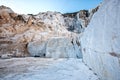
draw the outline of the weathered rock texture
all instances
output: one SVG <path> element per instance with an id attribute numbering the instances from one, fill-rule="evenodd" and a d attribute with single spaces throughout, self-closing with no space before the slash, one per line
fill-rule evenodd
<path id="1" fill-rule="evenodd" d="M 18 14 L 13 11 L 9 8 L 4 6 L 0 6 L 0 55 L 2 58 L 17 57 L 33 56 L 46 57 L 56 57 L 52 55 L 55 54 L 53 53 L 60 53 L 60 55 L 63 55 L 58 57 L 62 57 L 67 57 L 65 56 L 69 54 L 69 50 L 74 56 L 73 57 L 80 57 L 81 54 L 80 49 L 80 44 L 78 45 L 79 41 L 77 38 L 78 33 L 81 33 L 84 29 L 85 26 L 89 23 L 88 21 L 92 14 L 94 14 L 95 11 L 93 12 L 85 10 L 83 10 L 79 12 L 74 13 L 62 14 L 58 12 L 50 12 L 50 11 L 37 14 L 38 15 L 27 14 L 29 15 L 24 15 Z M 62 38 L 60 40 L 56 39 L 56 37 L 58 38 Z M 66 56 L 68 57 L 72 57 L 73 56 Z M 50 43 L 53 42 L 53 44 Z M 66 44 L 67 42 L 68 44 L 68 45 Z M 48 45 L 51 44 L 51 46 Z M 64 46 L 63 47 L 63 48 L 60 47 Z M 50 54 L 52 54 L 51 55 L 47 55 Z M 55 47 L 57 48 L 52 48 Z M 51 38 L 52 36 L 52 40 Z M 65 40 L 67 41 L 64 41 Z M 79 53 L 79 56 L 78 55 Z"/>
<path id="2" fill-rule="evenodd" d="M 79 47 L 77 44 L 77 48 L 75 45 L 73 41 L 68 38 L 63 38 L 57 37 L 59 38 L 52 38 L 49 40 L 46 49 L 47 47 L 46 52 L 46 57 L 50 58 L 48 57 L 59 58 L 79 58 L 83 56 L 79 55 L 82 53 L 79 51 Z"/>
<path id="3" fill-rule="evenodd" d="M 96 73 L 97 73 L 101 80 L 120 80 L 120 14 L 120 0 L 104 0 L 104 1 L 101 6 L 97 13 L 96 12 L 92 19 L 90 23 L 86 29 L 81 40 L 82 49 L 83 57 L 84 62 Z"/>

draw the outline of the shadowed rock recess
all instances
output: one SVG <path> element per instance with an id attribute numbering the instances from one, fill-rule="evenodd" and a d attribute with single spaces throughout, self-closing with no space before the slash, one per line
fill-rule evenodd
<path id="1" fill-rule="evenodd" d="M 47 74 L 47 75 L 43 75 L 44 74 L 44 70 L 47 71 L 48 70 L 52 72 L 51 69 L 53 69 L 54 71 L 53 73 L 59 74 L 61 71 L 64 71 L 66 74 L 71 73 L 67 77 L 59 75 L 59 76 L 61 76 L 59 79 L 66 80 L 67 77 L 71 75 L 73 76 L 74 75 L 74 77 L 71 78 L 70 80 L 99 80 L 98 78 L 97 79 L 95 75 L 97 75 L 100 78 L 100 80 L 120 80 L 120 0 L 104 0 L 103 3 L 100 6 L 98 6 L 95 9 L 92 9 L 92 10 L 81 10 L 73 13 L 65 13 L 65 14 L 63 14 L 59 12 L 51 12 L 51 11 L 48 11 L 48 12 L 41 12 L 39 14 L 33 15 L 33 14 L 24 15 L 24 14 L 18 14 L 14 12 L 14 11 L 7 7 L 6 6 L 0 6 L 0 58 L 2 58 L 0 62 L 0 64 L 2 64 L 0 68 L 1 71 L 0 72 L 3 72 L 7 74 L 9 67 L 11 69 L 11 73 L 15 70 L 11 69 L 11 66 L 5 67 L 7 65 L 2 63 L 4 63 L 4 60 L 2 60 L 3 58 L 12 58 L 12 57 L 41 57 L 41 58 L 39 58 L 42 64 L 41 66 L 43 65 L 42 61 L 44 61 L 46 57 L 47 62 L 45 63 L 46 65 L 43 66 L 47 66 L 51 57 L 51 59 L 54 58 L 54 62 L 49 64 L 55 64 L 56 62 L 59 63 L 59 64 L 53 66 L 50 66 L 48 69 L 41 68 L 37 66 L 34 66 L 32 64 L 35 64 L 35 65 L 40 65 L 40 63 L 39 62 L 37 62 L 36 58 L 31 58 L 31 59 L 28 58 L 21 58 L 20 61 L 17 62 L 21 62 L 22 61 L 22 59 L 25 59 L 25 62 L 23 61 L 25 65 L 23 67 L 20 66 L 24 72 L 24 71 L 23 69 L 26 69 L 25 64 L 26 66 L 30 66 L 31 65 L 32 67 L 27 67 L 27 68 L 32 68 L 32 71 L 34 69 L 38 70 L 41 70 L 41 72 L 43 72 L 43 74 L 39 75 L 40 76 L 43 75 L 44 76 L 44 78 L 40 78 L 38 75 L 39 73 L 37 72 L 33 75 L 35 71 L 33 71 L 33 73 L 29 73 L 28 75 L 26 71 L 26 74 L 17 75 L 17 78 L 22 76 L 27 76 L 28 79 L 30 80 L 32 80 L 32 78 L 31 79 L 28 76 L 31 76 L 32 75 L 33 78 L 36 78 L 37 77 L 41 79 L 45 79 L 46 76 L 51 76 L 52 75 L 53 76 L 53 74 Z M 80 64 L 82 64 L 83 67 L 82 61 L 79 61 L 79 58 L 83 59 L 83 61 L 89 68 L 90 69 L 89 71 L 86 69 L 86 71 L 87 71 L 92 74 L 90 70 L 92 70 L 94 73 L 95 74 L 94 77 L 90 75 L 87 77 L 84 76 L 78 79 L 77 77 L 82 74 L 81 73 L 77 72 L 78 67 L 75 66 L 76 65 L 80 62 Z M 9 77 L 13 77 L 10 79 L 17 80 L 15 79 L 16 74 L 10 75 L 5 77 L 5 75 L 3 75 L 3 73 L 0 73 L 1 74 L 0 77 L 2 76 L 3 77 L 5 78 L 5 80 L 9 80 Z M 66 72 L 67 70 L 66 71 L 62 70 L 60 67 L 64 67 L 66 69 L 74 70 L 76 75 L 73 74 L 71 74 L 72 72 Z M 9 59 L 5 59 L 5 61 L 7 64 L 13 63 L 15 60 L 18 60 L 18 59 L 12 59 L 9 61 Z M 70 60 L 70 63 L 68 59 L 64 60 L 61 59 L 60 61 L 55 59 L 58 59 L 58 58 L 73 58 L 73 60 Z M 57 80 L 56 76 L 53 77 L 52 76 L 50 80 Z M 82 71 L 80 69 L 83 69 L 84 68 L 79 66 L 80 67 L 79 70 L 84 73 L 83 74 L 88 74 L 83 71 Z M 31 59 L 33 59 L 35 61 L 35 63 L 34 62 L 32 64 L 27 64 L 31 62 L 32 62 Z M 61 60 L 63 61 L 64 65 L 60 64 Z M 22 77 L 20 80 L 25 80 L 25 78 Z M 7 68 L 5 70 L 1 68 Z M 69 62 L 68 64 L 66 65 L 67 62 Z M 29 69 L 28 69 L 28 72 L 30 72 Z M 69 68 L 66 68 L 66 66 Z M 58 68 L 58 71 L 56 70 Z M 18 73 L 19 73 L 19 70 L 18 70 Z M 35 80 L 38 80 L 38 79 L 35 79 Z M 15 63 L 13 65 L 14 66 Z M 74 66 L 74 68 L 72 68 Z M 55 68 L 54 70 L 53 68 Z M 65 60 L 68 60 L 68 61 Z M 10 62 L 13 61 L 13 62 Z M 7 71 L 4 71 L 7 70 Z M 85 67 L 85 65 L 84 66 Z"/>

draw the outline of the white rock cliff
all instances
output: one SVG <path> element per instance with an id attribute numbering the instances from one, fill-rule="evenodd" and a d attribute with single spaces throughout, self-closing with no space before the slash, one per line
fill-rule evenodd
<path id="1" fill-rule="evenodd" d="M 86 29 L 84 33 L 82 39 L 81 37 L 81 42 L 83 58 L 84 62 L 97 74 L 98 74 L 101 79 L 104 80 L 120 80 L 120 14 L 120 0 L 104 0 L 104 1 L 101 6 L 97 13 L 96 12 L 92 19 L 90 23 Z"/>

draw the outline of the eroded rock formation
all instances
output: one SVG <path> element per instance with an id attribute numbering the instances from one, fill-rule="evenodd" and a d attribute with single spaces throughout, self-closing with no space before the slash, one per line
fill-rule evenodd
<path id="1" fill-rule="evenodd" d="M 17 57 L 33 56 L 42 57 L 54 57 L 56 56 L 64 58 L 65 57 L 72 57 L 76 58 L 81 57 L 80 43 L 78 37 L 84 30 L 85 28 L 88 24 L 92 14 L 96 11 L 92 12 L 87 10 L 82 10 L 79 12 L 62 14 L 58 12 L 49 12 L 51 11 L 46 12 L 42 12 L 36 15 L 31 14 L 25 15 L 18 14 L 13 11 L 9 8 L 4 6 L 0 6 L 0 55 L 2 58 Z M 52 43 L 54 43 L 50 46 L 47 46 Z M 63 47 L 63 48 L 60 47 L 64 46 Z M 71 55 L 73 55 L 73 56 L 69 56 Z M 62 56 L 57 56 L 60 55 Z M 79 42 L 79 46 L 78 44 Z"/>

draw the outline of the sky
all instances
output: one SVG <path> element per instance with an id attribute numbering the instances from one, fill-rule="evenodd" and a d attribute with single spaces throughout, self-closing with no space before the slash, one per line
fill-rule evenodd
<path id="1" fill-rule="evenodd" d="M 94 8 L 102 2 L 102 0 L 0 0 L 0 5 L 3 5 L 11 8 L 11 9 L 17 13 L 24 14 L 36 14 L 40 12 L 53 11 L 55 11 L 63 13 L 67 13 L 74 12 L 85 9 L 89 10 L 90 9 Z"/>

